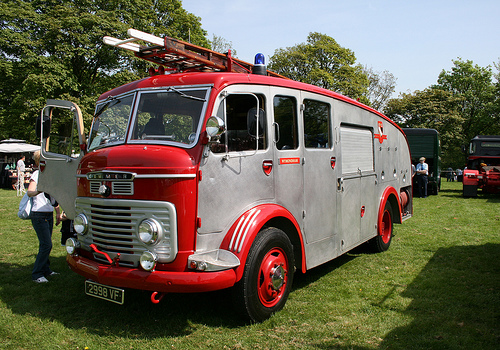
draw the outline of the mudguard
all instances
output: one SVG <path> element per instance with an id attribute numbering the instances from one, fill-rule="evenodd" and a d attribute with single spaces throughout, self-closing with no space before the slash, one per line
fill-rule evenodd
<path id="1" fill-rule="evenodd" d="M 236 281 L 240 280 L 243 274 L 247 257 L 251 246 L 256 236 L 266 224 L 273 219 L 282 219 L 286 220 L 294 226 L 300 242 L 300 249 L 302 256 L 301 258 L 302 264 L 301 268 L 304 273 L 306 269 L 305 262 L 305 254 L 303 238 L 299 225 L 291 213 L 283 207 L 275 204 L 263 204 L 255 207 L 247 211 L 236 220 L 227 234 L 220 247 L 222 249 L 228 250 L 235 254 L 240 260 L 241 264 L 236 269 Z M 291 232 L 284 232 L 290 236 Z"/>
<path id="2" fill-rule="evenodd" d="M 383 212 L 387 201 L 389 201 L 393 210 L 397 209 L 398 210 L 397 214 L 397 218 L 396 223 L 402 223 L 402 215 L 401 204 L 399 194 L 394 187 L 387 187 L 384 191 L 381 198 L 380 203 L 377 222 L 377 227 L 380 228 L 382 224 Z M 394 211 L 393 213 L 394 217 L 396 214 Z"/>

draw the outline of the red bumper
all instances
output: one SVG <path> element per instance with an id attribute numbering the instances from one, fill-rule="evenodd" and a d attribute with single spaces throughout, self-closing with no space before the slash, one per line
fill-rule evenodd
<path id="1" fill-rule="evenodd" d="M 234 269 L 215 272 L 185 272 L 155 271 L 149 272 L 136 268 L 118 267 L 114 266 L 104 265 L 80 256 L 73 256 L 67 255 L 66 259 L 69 266 L 72 270 L 81 275 L 96 282 L 106 285 L 123 288 L 128 288 L 161 292 L 166 293 L 182 293 L 205 292 L 223 289 L 233 286 L 236 280 L 236 275 Z"/>

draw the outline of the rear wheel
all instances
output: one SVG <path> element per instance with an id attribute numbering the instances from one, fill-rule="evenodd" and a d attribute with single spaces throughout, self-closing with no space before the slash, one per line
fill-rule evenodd
<path id="1" fill-rule="evenodd" d="M 294 269 L 294 262 L 293 247 L 287 235 L 281 230 L 274 228 L 267 228 L 259 233 L 256 238 L 250 249 L 242 279 L 236 285 L 233 290 L 233 295 L 235 304 L 243 315 L 253 321 L 258 322 L 266 320 L 274 313 L 282 309 L 285 304 L 292 286 Z"/>
<path id="2" fill-rule="evenodd" d="M 391 204 L 388 202 L 386 202 L 384 209 L 382 213 L 381 223 L 378 228 L 378 235 L 371 240 L 370 243 L 372 250 L 376 252 L 382 252 L 388 250 L 391 243 L 393 232 L 393 216 Z"/>

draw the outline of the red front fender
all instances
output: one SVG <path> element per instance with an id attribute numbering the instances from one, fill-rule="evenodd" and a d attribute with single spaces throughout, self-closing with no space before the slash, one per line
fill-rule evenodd
<path id="1" fill-rule="evenodd" d="M 302 271 L 306 271 L 305 261 L 303 237 L 297 222 L 291 213 L 283 207 L 275 204 L 264 204 L 255 207 L 247 211 L 236 220 L 223 241 L 221 245 L 221 249 L 226 249 L 237 255 L 241 262 L 240 266 L 236 268 L 236 281 L 240 280 L 243 274 L 247 257 L 251 246 L 256 236 L 267 223 L 274 219 L 278 219 L 282 222 L 287 222 L 294 226 L 300 246 L 302 266 Z M 295 235 L 295 232 L 285 232 L 288 236 Z M 291 241 L 293 242 L 292 236 Z"/>

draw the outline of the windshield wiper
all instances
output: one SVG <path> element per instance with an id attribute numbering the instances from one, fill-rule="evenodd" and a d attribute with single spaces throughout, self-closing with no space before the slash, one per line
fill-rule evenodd
<path id="1" fill-rule="evenodd" d="M 191 99 L 205 102 L 207 100 L 204 98 L 202 98 L 185 94 L 184 92 L 178 90 L 173 87 L 169 87 L 168 91 L 169 90 L 173 91 L 177 93 L 183 97 Z"/>

